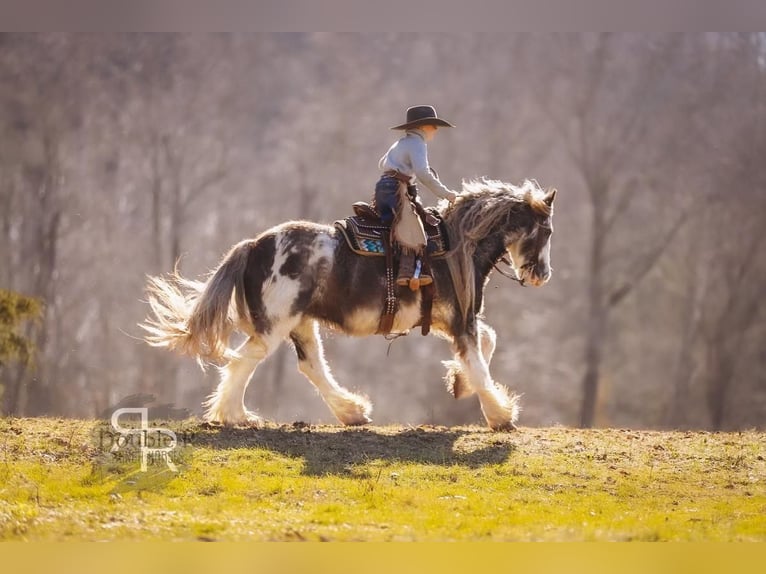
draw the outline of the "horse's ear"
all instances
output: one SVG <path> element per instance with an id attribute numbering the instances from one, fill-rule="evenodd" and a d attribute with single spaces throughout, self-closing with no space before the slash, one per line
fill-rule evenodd
<path id="1" fill-rule="evenodd" d="M 544 198 L 544 201 L 549 207 L 552 206 L 554 200 L 557 192 L 557 188 L 549 188 Z"/>

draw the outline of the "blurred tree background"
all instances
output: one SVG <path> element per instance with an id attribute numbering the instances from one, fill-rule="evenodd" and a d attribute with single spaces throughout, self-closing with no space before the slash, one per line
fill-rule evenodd
<path id="1" fill-rule="evenodd" d="M 449 188 L 480 175 L 515 183 L 527 177 L 558 188 L 552 256 L 554 276 L 544 289 L 522 289 L 496 275 L 488 285 L 486 315 L 499 334 L 492 374 L 524 397 L 521 424 L 726 429 L 766 426 L 766 306 L 762 305 L 766 268 L 766 35 L 709 33 L 692 35 L 598 34 L 404 34 L 144 35 L 0 34 L 0 289 L 43 302 L 28 311 L 41 314 L 36 327 L 28 325 L 17 334 L 35 353 L 36 367 L 5 360 L 0 365 L 3 414 L 93 417 L 132 393 L 147 393 L 195 412 L 215 383 L 215 372 L 201 373 L 191 361 L 144 345 L 137 327 L 147 312 L 143 291 L 146 275 L 170 271 L 177 259 L 185 276 L 202 276 L 232 244 L 285 220 L 303 218 L 329 223 L 348 214 L 353 201 L 371 198 L 379 158 L 398 135 L 387 128 L 402 121 L 406 106 L 429 102 L 459 127 L 442 132 L 430 148 L 430 159 Z M 446 343 L 414 333 L 389 345 L 383 338 L 353 339 L 329 333 L 326 352 L 338 379 L 371 396 L 376 422 L 459 424 L 482 421 L 475 400 L 455 401 L 444 391 L 440 358 L 450 358 Z M 333 422 L 328 410 L 296 369 L 292 350 L 286 346 L 257 371 L 246 401 L 268 419 Z"/>

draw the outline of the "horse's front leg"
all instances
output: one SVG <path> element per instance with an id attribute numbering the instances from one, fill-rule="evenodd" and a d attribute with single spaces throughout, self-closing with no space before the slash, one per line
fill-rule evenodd
<path id="1" fill-rule="evenodd" d="M 246 409 L 244 402 L 244 395 L 254 372 L 258 366 L 268 355 L 270 351 L 268 339 L 256 336 L 249 338 L 241 345 L 228 363 L 220 369 L 221 380 L 216 389 L 202 405 L 206 407 L 205 420 L 209 422 L 223 423 L 227 425 L 244 424 L 258 425 L 262 421 L 255 413 Z"/>
<path id="2" fill-rule="evenodd" d="M 483 414 L 489 426 L 494 430 L 510 430 L 515 429 L 514 424 L 518 416 L 518 410 L 517 397 L 509 393 L 505 387 L 493 381 L 490 374 L 488 362 L 485 357 L 491 358 L 491 350 L 494 350 L 494 333 L 490 328 L 491 335 L 485 334 L 482 338 L 482 329 L 477 329 L 478 333 L 460 335 L 455 339 L 456 357 L 461 373 L 466 379 L 471 388 L 478 394 Z M 490 346 L 490 339 L 492 349 L 485 348 L 485 344 Z"/>

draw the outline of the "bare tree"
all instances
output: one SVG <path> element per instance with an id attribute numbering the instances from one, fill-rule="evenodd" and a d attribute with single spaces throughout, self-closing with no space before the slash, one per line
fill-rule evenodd
<path id="1" fill-rule="evenodd" d="M 591 211 L 590 242 L 588 249 L 587 298 L 580 426 L 593 427 L 602 366 L 609 339 L 609 326 L 611 313 L 651 271 L 685 221 L 687 213 L 683 210 L 668 222 L 657 221 L 661 226 L 649 241 L 633 242 L 629 249 L 620 250 L 619 237 L 640 201 L 666 192 L 661 188 L 663 176 L 667 177 L 679 145 L 679 131 L 670 129 L 662 120 L 679 120 L 673 77 L 683 50 L 679 38 L 671 37 L 650 41 L 640 38 L 602 34 L 559 37 L 547 47 L 548 74 L 554 73 L 548 86 L 543 78 L 537 78 L 538 98 L 551 122 L 562 138 L 571 161 L 583 181 Z"/>
<path id="2" fill-rule="evenodd" d="M 11 179 L 19 184 L 12 192 L 16 194 L 17 204 L 25 215 L 18 230 L 18 239 L 14 248 L 17 254 L 16 263 L 10 262 L 13 282 L 31 295 L 44 301 L 44 326 L 37 334 L 35 344 L 41 357 L 49 358 L 49 354 L 56 354 L 48 347 L 59 342 L 53 337 L 58 307 L 56 298 L 59 257 L 59 244 L 62 232 L 62 215 L 64 208 L 63 172 L 61 155 L 64 142 L 79 126 L 81 119 L 78 107 L 71 105 L 78 99 L 78 87 L 75 81 L 77 70 L 70 62 L 77 50 L 73 41 L 65 35 L 30 36 L 16 35 L 5 39 L 6 52 L 2 61 L 6 77 L 13 78 L 13 91 L 7 95 L 6 108 L 17 145 L 22 144 L 22 151 L 16 166 L 16 176 Z M 56 401 L 55 384 L 49 376 L 50 362 L 43 359 L 33 376 L 21 373 L 12 384 L 15 388 L 16 404 L 12 406 L 15 412 L 33 414 L 51 412 Z"/>
<path id="3" fill-rule="evenodd" d="M 503 344 L 496 351 L 497 378 L 531 374 L 511 383 L 526 396 L 525 424 L 550 424 L 577 419 L 587 426 L 606 413 L 616 423 L 742 426 L 766 409 L 761 350 L 766 327 L 761 308 L 752 309 L 765 280 L 755 231 L 744 242 L 727 230 L 757 230 L 763 209 L 754 190 L 762 190 L 763 93 L 756 35 L 637 35 L 301 34 L 263 35 L 2 35 L 0 46 L 0 286 L 46 299 L 40 365 L 34 380 L 3 372 L 4 383 L 13 383 L 15 411 L 83 415 L 100 413 L 129 393 L 146 392 L 197 409 L 210 382 L 189 363 L 146 347 L 132 337 L 146 310 L 142 302 L 144 275 L 169 271 L 180 256 L 186 273 L 201 276 L 231 244 L 287 219 L 306 218 L 329 223 L 349 213 L 351 202 L 371 197 L 379 157 L 397 134 L 386 129 L 413 103 L 432 103 L 459 128 L 441 134 L 428 153 L 446 184 L 458 188 L 460 179 L 484 175 L 513 182 L 529 176 L 561 189 L 554 242 L 554 281 L 540 292 L 507 287 L 496 278 L 486 302 Z M 379 420 L 470 422 L 474 408 L 451 400 L 441 385 L 440 342 L 413 335 L 389 348 L 387 342 L 329 339 L 327 355 L 340 355 L 338 377 L 351 379 L 377 399 Z M 258 391 L 266 417 L 321 416 L 323 408 L 292 365 L 287 346 L 269 362 Z M 390 399 L 402 393 L 414 397 L 405 403 Z M 581 385 L 565 386 L 573 372 Z"/>

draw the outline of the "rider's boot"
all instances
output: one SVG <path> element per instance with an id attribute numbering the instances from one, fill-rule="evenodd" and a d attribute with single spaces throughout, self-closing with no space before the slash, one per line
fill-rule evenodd
<path id="1" fill-rule="evenodd" d="M 420 272 L 422 263 L 414 254 L 408 253 L 402 253 L 400 257 L 398 274 L 397 279 L 397 284 L 403 286 L 407 286 L 413 291 L 417 291 L 421 286 L 430 285 L 433 281 L 431 276 Z"/>
<path id="2" fill-rule="evenodd" d="M 397 279 L 396 281 L 399 286 L 408 286 L 412 289 L 413 281 L 417 281 L 417 285 L 413 290 L 417 290 L 419 287 L 419 282 L 413 277 L 415 268 L 415 254 L 402 252 L 399 258 L 399 265 Z"/>

